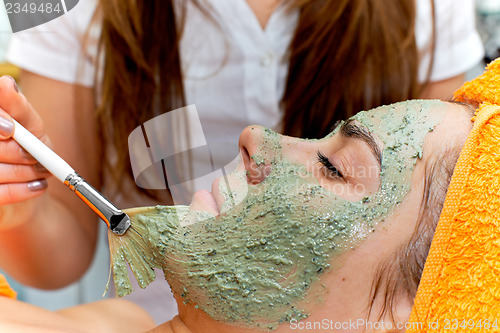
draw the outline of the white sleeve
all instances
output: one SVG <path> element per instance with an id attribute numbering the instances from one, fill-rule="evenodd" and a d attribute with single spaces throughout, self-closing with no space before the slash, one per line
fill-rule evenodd
<path id="1" fill-rule="evenodd" d="M 430 77 L 430 81 L 440 81 L 464 73 L 479 63 L 484 55 L 484 47 L 475 26 L 475 13 L 474 0 L 417 0 L 416 40 L 420 55 L 419 78 L 421 82 L 426 79 L 431 54 L 432 26 L 430 1 L 434 1 L 436 20 L 436 42 L 434 56 L 434 62 Z"/>
<path id="2" fill-rule="evenodd" d="M 8 61 L 23 69 L 45 77 L 69 83 L 75 83 L 87 86 L 93 85 L 97 47 L 98 30 L 92 29 L 85 43 L 85 52 L 83 46 L 84 38 L 96 7 L 96 0 L 81 0 L 74 8 L 65 14 L 53 20 L 39 26 L 19 32 L 13 34 L 9 43 L 6 56 Z"/>

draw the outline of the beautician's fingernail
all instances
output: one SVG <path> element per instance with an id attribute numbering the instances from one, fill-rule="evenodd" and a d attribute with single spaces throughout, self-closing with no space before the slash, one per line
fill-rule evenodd
<path id="1" fill-rule="evenodd" d="M 0 136 L 2 136 L 6 138 L 11 136 L 13 132 L 14 128 L 14 125 L 12 121 L 5 119 L 7 118 L 0 117 Z"/>
<path id="2" fill-rule="evenodd" d="M 35 192 L 33 191 L 38 191 L 46 189 L 48 185 L 48 183 L 46 179 L 39 179 L 41 180 L 37 180 L 29 182 L 28 185 L 27 184 L 29 190 Z"/>
<path id="3" fill-rule="evenodd" d="M 39 163 L 36 163 L 34 166 L 37 172 L 42 173 L 49 173 L 49 172 L 44 166 Z"/>
<path id="4" fill-rule="evenodd" d="M 13 84 L 13 86 L 16 92 L 19 93 L 19 89 L 16 81 L 12 76 L 8 75 L 5 76 L 9 78 L 12 80 Z"/>

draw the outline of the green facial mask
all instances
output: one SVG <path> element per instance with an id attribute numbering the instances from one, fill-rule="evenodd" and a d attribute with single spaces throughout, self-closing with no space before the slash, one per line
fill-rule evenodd
<path id="1" fill-rule="evenodd" d="M 187 207 L 158 207 L 153 212 L 137 217 L 141 229 L 143 256 L 148 266 L 162 268 L 174 292 L 182 297 L 186 303 L 192 303 L 217 320 L 253 327 L 276 328 L 279 323 L 307 317 L 308 312 L 298 304 L 306 298 L 309 289 L 327 269 L 336 269 L 335 258 L 356 246 L 370 235 L 404 199 L 410 189 L 413 169 L 418 157 L 422 156 L 424 136 L 440 122 L 444 102 L 419 100 L 391 105 L 360 113 L 353 117 L 383 142 L 379 192 L 358 202 L 348 201 L 321 187 L 315 177 L 306 170 L 305 166 L 292 163 L 282 153 L 280 135 L 266 130 L 261 138 L 262 150 L 252 158 L 271 164 L 271 172 L 261 184 L 242 187 L 232 192 L 221 182 L 220 192 L 225 194 L 227 201 L 218 217 L 211 217 L 201 213 L 198 223 L 180 227 L 180 222 L 188 213 Z M 125 259 L 132 256 L 131 250 L 124 250 L 113 255 L 113 266 L 118 293 L 127 293 L 129 287 L 125 268 Z M 140 284 L 147 285 L 151 279 L 151 272 L 141 272 L 136 259 L 132 257 L 129 261 Z M 230 176 L 245 183 L 246 175 L 240 171 Z"/>

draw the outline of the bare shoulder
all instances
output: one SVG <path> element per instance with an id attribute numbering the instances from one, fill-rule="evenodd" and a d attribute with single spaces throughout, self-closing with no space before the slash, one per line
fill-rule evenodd
<path id="1" fill-rule="evenodd" d="M 0 297 L 0 332 L 71 332 L 83 332 L 72 322 L 64 317 L 50 311 L 25 303 L 5 297 Z"/>
<path id="2" fill-rule="evenodd" d="M 93 332 L 143 332 L 151 329 L 156 326 L 154 321 L 150 315 L 142 308 L 136 304 L 122 299 L 108 299 L 100 301 L 77 306 L 58 311 L 57 313 L 74 322 L 80 327 L 86 331 Z"/>
<path id="3" fill-rule="evenodd" d="M 143 332 L 154 328 L 155 324 L 152 318 L 140 307 L 130 302 L 116 299 L 111 299 L 82 305 L 55 312 L 50 311 L 28 304 L 0 296 L 0 332 L 34 332 L 38 333 L 53 332 L 63 332 L 67 333 L 72 332 L 78 333 L 83 332 Z"/>

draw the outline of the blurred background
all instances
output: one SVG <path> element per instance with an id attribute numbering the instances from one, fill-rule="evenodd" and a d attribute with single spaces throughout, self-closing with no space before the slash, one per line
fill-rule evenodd
<path id="1" fill-rule="evenodd" d="M 485 64 L 500 56 L 500 0 L 476 0 L 476 21 L 477 27 L 483 41 L 485 48 L 485 56 L 484 63 L 479 65 L 468 74 L 468 80 L 481 73 Z M 10 36 L 12 33 L 6 12 L 3 0 L 0 0 L 0 75 L 8 74 L 16 78 L 18 71 L 16 68 L 10 65 L 5 62 L 5 52 Z"/>
<path id="2" fill-rule="evenodd" d="M 16 76 L 17 72 L 16 68 L 5 63 L 5 51 L 12 32 L 10 26 L 6 12 L 3 0 L 0 0 L 0 75 L 4 75 L 7 74 L 12 76 Z"/>
<path id="3" fill-rule="evenodd" d="M 21 286 L 13 281 L 11 281 L 15 289 L 19 292 L 18 297 L 20 300 L 24 301 L 53 310 L 78 304 L 83 303 L 101 298 L 108 277 L 97 273 L 91 268 L 82 280 L 66 288 L 56 291 L 47 292 Z M 476 21 L 477 27 L 483 41 L 486 53 L 483 62 L 478 65 L 467 73 L 467 79 L 469 80 L 482 73 L 485 64 L 500 56 L 500 0 L 476 0 Z M 9 75 L 17 79 L 19 71 L 15 66 L 8 64 L 5 60 L 5 51 L 12 33 L 6 12 L 3 0 L 0 0 L 0 75 Z M 101 242 L 98 246 L 100 255 L 95 258 L 94 266 L 97 266 L 97 262 L 107 262 L 107 246 Z M 99 237 L 101 241 L 105 237 Z"/>

